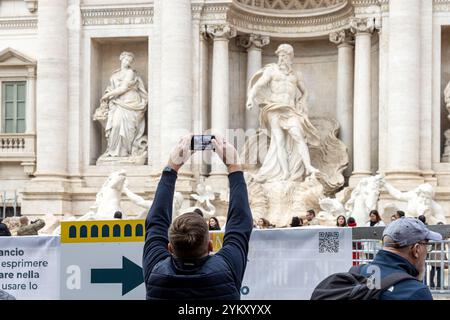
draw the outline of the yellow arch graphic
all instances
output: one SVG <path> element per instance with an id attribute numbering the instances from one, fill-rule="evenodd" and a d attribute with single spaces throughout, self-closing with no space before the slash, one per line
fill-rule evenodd
<path id="1" fill-rule="evenodd" d="M 71 221 L 61 222 L 61 243 L 65 244 L 72 243 L 101 243 L 124 242 L 145 242 L 145 220 L 99 220 L 97 221 Z M 210 238 L 213 242 L 213 252 L 217 252 L 222 247 L 224 235 L 224 232 L 220 231 L 212 231 L 210 234 Z M 109 230 L 105 235 L 104 229 Z"/>
<path id="2" fill-rule="evenodd" d="M 103 221 L 87 221 L 65 222 L 61 222 L 61 243 L 85 243 L 108 242 L 143 242 L 145 239 L 145 220 L 107 220 Z"/>

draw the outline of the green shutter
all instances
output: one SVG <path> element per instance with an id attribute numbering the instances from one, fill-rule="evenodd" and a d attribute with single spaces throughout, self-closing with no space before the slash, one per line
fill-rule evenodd
<path id="1" fill-rule="evenodd" d="M 6 133 L 24 133 L 26 129 L 26 82 L 4 82 L 2 90 L 3 94 L 2 108 L 4 131 Z"/>

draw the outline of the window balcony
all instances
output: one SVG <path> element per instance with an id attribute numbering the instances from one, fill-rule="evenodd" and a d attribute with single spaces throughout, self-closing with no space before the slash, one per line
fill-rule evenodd
<path id="1" fill-rule="evenodd" d="M 35 172 L 36 154 L 36 138 L 35 134 L 19 133 L 15 134 L 11 133 L 0 133 L 0 162 L 19 162 L 24 167 L 24 171 L 27 175 L 31 175 Z"/>

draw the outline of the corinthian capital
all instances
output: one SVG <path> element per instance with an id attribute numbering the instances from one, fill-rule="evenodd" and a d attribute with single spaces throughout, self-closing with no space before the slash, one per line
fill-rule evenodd
<path id="1" fill-rule="evenodd" d="M 218 25 L 208 25 L 206 28 L 206 32 L 208 36 L 214 39 L 229 39 L 235 37 L 237 34 L 236 29 L 235 29 L 228 24 L 222 24 Z"/>
<path id="2" fill-rule="evenodd" d="M 339 46 L 342 45 L 353 45 L 354 41 L 354 36 L 350 31 L 349 29 L 343 29 L 341 30 L 336 32 L 330 33 L 329 38 L 330 42 L 331 42 Z"/>
<path id="3" fill-rule="evenodd" d="M 370 34 L 374 31 L 375 25 L 375 18 L 358 18 L 354 17 L 350 19 L 350 31 L 355 34 L 365 33 L 369 33 Z"/>
<path id="4" fill-rule="evenodd" d="M 260 35 L 254 34 L 252 34 L 249 36 L 238 37 L 237 40 L 238 45 L 243 47 L 247 49 L 255 48 L 260 49 L 270 43 L 270 38 L 267 36 Z"/>

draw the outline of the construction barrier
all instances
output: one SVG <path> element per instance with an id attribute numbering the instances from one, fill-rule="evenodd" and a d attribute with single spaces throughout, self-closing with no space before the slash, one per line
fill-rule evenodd
<path id="1" fill-rule="evenodd" d="M 0 248 L 5 248 L 4 244 L 8 243 L 8 254 L 16 260 L 20 259 L 37 261 L 39 257 L 47 256 L 48 265 L 40 264 L 38 271 L 41 280 L 37 287 L 20 291 L 3 290 L 15 295 L 18 299 L 27 298 L 52 299 L 145 299 L 145 289 L 142 270 L 142 255 L 145 236 L 144 220 L 114 220 L 112 221 L 87 221 L 63 222 L 61 226 L 61 237 L 0 237 Z M 241 289 L 241 299 L 309 299 L 314 287 L 329 274 L 348 270 L 352 263 L 352 230 L 348 228 L 303 228 L 254 230 L 250 239 L 248 261 Z M 210 235 L 216 253 L 223 245 L 224 232 L 214 230 Z M 5 260 L 0 255 L 0 275 L 9 272 L 8 265 L 1 265 Z M 19 259 L 13 256 L 17 251 L 21 253 Z"/>

